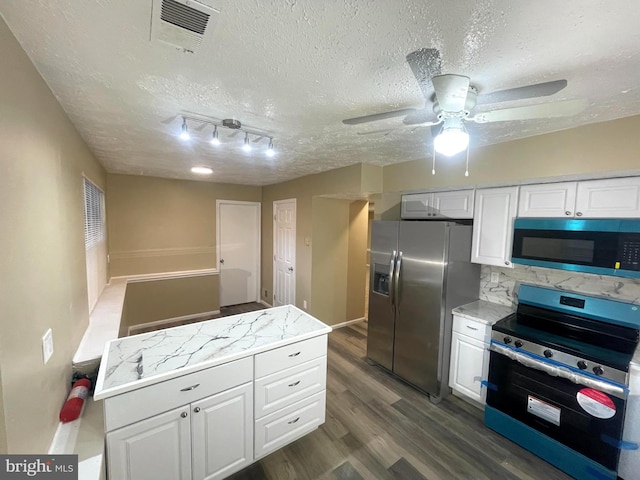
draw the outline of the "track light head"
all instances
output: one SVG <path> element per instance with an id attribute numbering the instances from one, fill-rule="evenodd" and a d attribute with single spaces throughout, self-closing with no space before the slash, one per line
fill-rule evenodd
<path id="1" fill-rule="evenodd" d="M 213 145 L 220 145 L 220 142 L 218 133 L 217 129 L 217 125 L 214 125 L 214 129 L 213 131 L 212 138 L 209 142 Z"/>
<path id="2" fill-rule="evenodd" d="M 246 152 L 252 151 L 251 150 L 251 146 L 249 140 L 249 135 L 246 131 L 245 134 L 244 143 L 242 149 Z"/>
<path id="3" fill-rule="evenodd" d="M 275 152 L 272 138 L 270 138 L 269 144 L 267 149 L 266 151 L 266 155 L 269 157 L 273 157 L 275 154 Z"/>
<path id="4" fill-rule="evenodd" d="M 180 138 L 183 140 L 189 140 L 190 136 L 188 130 L 186 119 L 187 118 L 183 117 L 183 121 L 181 129 Z"/>

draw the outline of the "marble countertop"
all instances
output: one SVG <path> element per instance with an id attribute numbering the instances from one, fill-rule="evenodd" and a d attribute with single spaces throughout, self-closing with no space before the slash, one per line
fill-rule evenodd
<path id="1" fill-rule="evenodd" d="M 190 373 L 302 340 L 329 333 L 332 328 L 292 305 L 287 305 L 162 330 L 113 340 L 105 345 L 93 399 L 99 400 Z"/>
<path id="2" fill-rule="evenodd" d="M 453 314 L 489 325 L 493 325 L 498 321 L 514 312 L 516 308 L 482 300 L 478 300 L 471 303 L 463 305 L 452 310 Z"/>

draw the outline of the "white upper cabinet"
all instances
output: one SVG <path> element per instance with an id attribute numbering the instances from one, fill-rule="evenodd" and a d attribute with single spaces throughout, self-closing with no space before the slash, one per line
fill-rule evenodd
<path id="1" fill-rule="evenodd" d="M 574 182 L 565 182 L 544 184 L 526 185 L 520 187 L 518 217 L 571 217 L 594 218 L 640 218 L 640 177 L 619 178 Z"/>
<path id="2" fill-rule="evenodd" d="M 518 213 L 518 217 L 572 217 L 575 213 L 575 207 L 577 186 L 577 182 L 563 182 L 559 183 L 550 183 L 544 184 L 524 185 L 520 187 Z"/>
<path id="3" fill-rule="evenodd" d="M 455 191 L 408 194 L 402 196 L 401 213 L 401 218 L 406 219 L 432 219 L 436 218 L 469 219 L 473 218 L 474 194 L 474 190 L 461 190 Z"/>
<path id="4" fill-rule="evenodd" d="M 476 190 L 471 261 L 477 263 L 512 268 L 511 257 L 511 252 L 513 236 L 513 222 L 517 212 L 518 192 L 518 187 L 505 187 L 501 188 L 480 189 Z"/>
<path id="5" fill-rule="evenodd" d="M 588 218 L 640 218 L 640 177 L 618 178 L 578 182 L 576 201 L 576 216 Z"/>

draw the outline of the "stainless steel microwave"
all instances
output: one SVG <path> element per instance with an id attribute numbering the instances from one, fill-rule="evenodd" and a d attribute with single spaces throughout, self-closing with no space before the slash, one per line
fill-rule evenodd
<path id="1" fill-rule="evenodd" d="M 517 218 L 514 224 L 514 234 L 512 254 L 512 262 L 519 264 L 622 277 L 640 278 L 640 220 L 630 219 L 587 219 Z"/>

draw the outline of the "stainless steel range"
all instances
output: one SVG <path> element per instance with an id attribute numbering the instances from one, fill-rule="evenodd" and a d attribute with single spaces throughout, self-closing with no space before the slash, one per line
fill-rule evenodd
<path id="1" fill-rule="evenodd" d="M 615 479 L 621 449 L 638 447 L 623 443 L 623 432 L 629 385 L 629 366 L 638 345 L 640 322 L 640 307 L 632 304 L 522 284 L 518 294 L 519 301 L 517 312 L 493 325 L 485 421 L 488 426 L 535 453 L 569 474 L 580 479 Z"/>

